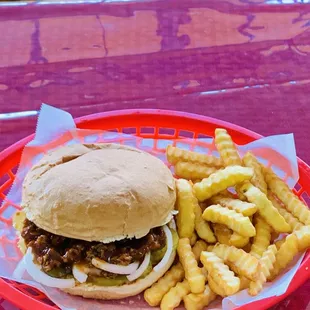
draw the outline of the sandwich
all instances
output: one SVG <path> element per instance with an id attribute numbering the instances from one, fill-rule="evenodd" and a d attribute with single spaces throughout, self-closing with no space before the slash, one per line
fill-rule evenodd
<path id="1" fill-rule="evenodd" d="M 20 235 L 19 246 L 24 255 L 25 268 L 31 277 L 41 284 L 61 289 L 69 294 L 82 296 L 86 298 L 111 299 L 119 299 L 138 294 L 156 282 L 170 267 L 174 262 L 178 238 L 173 219 L 176 196 L 175 181 L 168 167 L 159 159 L 145 152 L 131 147 L 114 144 L 78 144 L 59 148 L 45 155 L 28 173 L 23 184 L 21 210 L 14 216 L 14 226 Z"/>

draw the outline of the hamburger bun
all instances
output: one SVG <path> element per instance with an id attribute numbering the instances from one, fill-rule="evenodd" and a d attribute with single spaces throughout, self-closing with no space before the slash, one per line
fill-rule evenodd
<path id="1" fill-rule="evenodd" d="M 175 183 L 171 172 L 161 160 L 145 152 L 131 147 L 114 144 L 78 144 L 62 147 L 48 154 L 28 172 L 23 184 L 22 206 L 27 218 L 41 228 L 53 234 L 88 241 L 96 241 L 107 243 L 118 240 L 135 237 L 140 238 L 147 234 L 152 228 L 164 225 L 171 220 L 176 198 Z"/>

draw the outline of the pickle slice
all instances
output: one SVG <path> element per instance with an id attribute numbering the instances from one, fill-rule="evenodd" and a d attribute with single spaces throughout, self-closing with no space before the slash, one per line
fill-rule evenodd
<path id="1" fill-rule="evenodd" d="M 51 270 L 46 272 L 45 273 L 52 277 L 56 278 L 60 278 L 64 279 L 68 278 L 72 278 L 73 276 L 72 274 L 68 274 L 68 273 L 64 268 L 56 267 Z"/>
<path id="2" fill-rule="evenodd" d="M 126 276 L 123 275 L 119 275 L 112 279 L 113 278 L 99 277 L 88 277 L 88 278 L 87 282 L 91 283 L 95 285 L 102 286 L 120 286 L 128 282 L 129 282 Z"/>

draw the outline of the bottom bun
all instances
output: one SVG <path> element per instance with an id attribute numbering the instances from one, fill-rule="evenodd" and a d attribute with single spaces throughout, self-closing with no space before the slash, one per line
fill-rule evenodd
<path id="1" fill-rule="evenodd" d="M 127 284 L 120 286 L 100 286 L 94 285 L 87 283 L 80 284 L 72 288 L 67 289 L 63 289 L 64 292 L 74 295 L 81 296 L 85 298 L 106 299 L 120 299 L 136 295 L 140 293 L 149 287 L 165 274 L 173 263 L 177 252 L 173 251 L 167 263 L 163 268 L 156 272 L 153 270 L 149 275 L 142 279 L 137 280 L 132 284 Z"/>

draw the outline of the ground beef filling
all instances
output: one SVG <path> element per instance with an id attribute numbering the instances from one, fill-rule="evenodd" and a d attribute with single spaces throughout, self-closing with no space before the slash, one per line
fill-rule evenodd
<path id="1" fill-rule="evenodd" d="M 21 234 L 25 241 L 27 247 L 31 247 L 37 261 L 42 267 L 45 272 L 49 272 L 55 268 L 62 268 L 66 274 L 72 273 L 72 264 L 81 262 L 90 264 L 93 256 L 114 264 L 127 265 L 135 261 L 141 261 L 147 252 L 156 250 L 165 246 L 166 242 L 165 233 L 161 227 L 152 229 L 145 237 L 138 239 L 126 239 L 106 244 L 98 242 L 90 242 L 59 236 L 48 232 L 38 227 L 32 222 L 26 219 L 24 223 L 23 229 Z M 99 276 L 113 277 L 113 274 L 102 271 Z"/>

